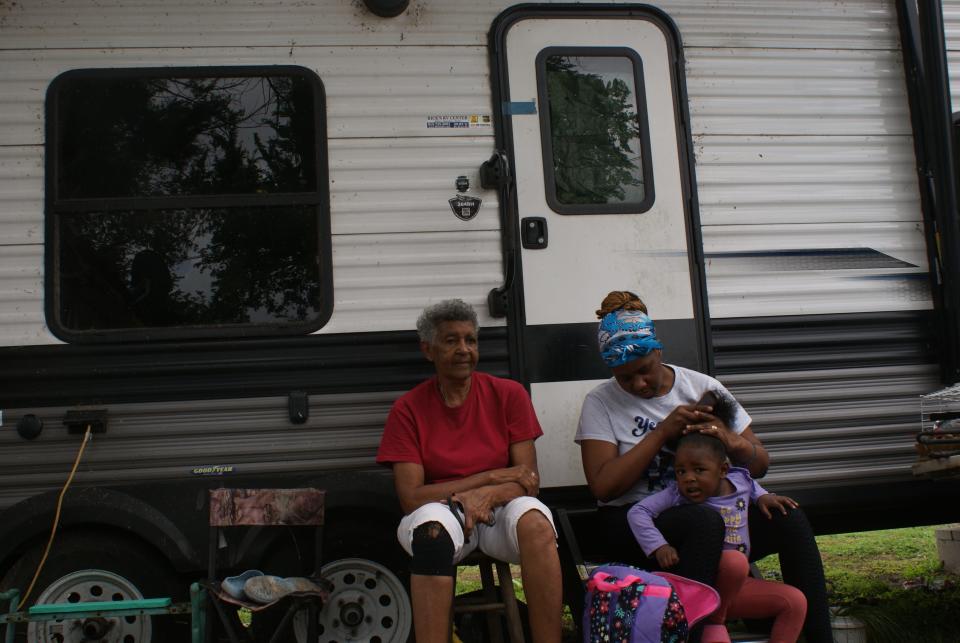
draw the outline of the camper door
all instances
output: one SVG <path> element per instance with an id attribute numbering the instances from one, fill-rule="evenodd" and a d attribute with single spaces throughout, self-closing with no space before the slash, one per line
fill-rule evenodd
<path id="1" fill-rule="evenodd" d="M 693 178 L 685 118 L 685 101 L 679 42 L 669 20 L 655 10 L 632 8 L 593 8 L 581 5 L 562 9 L 524 8 L 502 15 L 494 29 L 500 60 L 501 120 L 516 173 L 516 218 L 523 300 L 515 299 L 526 375 L 546 435 L 538 443 L 541 472 L 548 486 L 583 484 L 578 450 L 571 444 L 585 392 L 610 375 L 597 355 L 595 310 L 608 290 L 631 290 L 645 300 L 666 348 L 665 362 L 706 369 L 699 234 L 690 189 Z"/>

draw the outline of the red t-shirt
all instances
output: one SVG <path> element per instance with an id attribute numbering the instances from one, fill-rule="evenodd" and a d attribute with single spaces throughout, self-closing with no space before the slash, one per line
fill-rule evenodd
<path id="1" fill-rule="evenodd" d="M 459 408 L 447 408 L 440 394 L 436 377 L 430 378 L 399 398 L 393 406 L 387 420 L 376 458 L 378 463 L 388 465 L 398 462 L 422 464 L 427 484 L 466 477 L 481 472 L 509 466 L 509 446 L 514 443 L 537 438 L 543 434 L 527 392 L 518 382 L 474 371 L 468 398 Z"/>

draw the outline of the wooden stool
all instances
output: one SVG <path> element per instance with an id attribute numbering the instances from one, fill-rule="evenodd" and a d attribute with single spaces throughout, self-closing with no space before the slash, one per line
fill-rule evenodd
<path id="1" fill-rule="evenodd" d="M 453 605 L 454 613 L 472 613 L 481 612 L 485 613 L 489 635 L 489 640 L 493 643 L 504 643 L 499 618 L 500 613 L 504 614 L 510 643 L 525 643 L 521 620 L 510 567 L 508 563 L 494 559 L 476 550 L 459 563 L 460 566 L 478 566 L 481 574 L 482 596 L 455 597 Z M 495 585 L 493 570 L 495 566 L 499 583 Z"/>

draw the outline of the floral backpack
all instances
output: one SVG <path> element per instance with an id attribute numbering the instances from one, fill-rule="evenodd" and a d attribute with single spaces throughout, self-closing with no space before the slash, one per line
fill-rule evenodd
<path id="1" fill-rule="evenodd" d="M 601 566 L 592 571 L 588 580 L 583 620 L 584 643 L 684 643 L 688 640 L 689 628 L 713 612 L 719 605 L 719 596 L 713 588 L 695 581 L 664 572 L 651 573 L 631 566 L 612 564 Z"/>

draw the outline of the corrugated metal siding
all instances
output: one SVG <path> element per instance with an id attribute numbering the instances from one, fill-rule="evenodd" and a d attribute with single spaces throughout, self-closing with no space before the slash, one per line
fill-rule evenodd
<path id="1" fill-rule="evenodd" d="M 711 49 L 687 48 L 687 79 L 693 133 L 754 135 L 773 134 L 798 135 L 907 135 L 911 132 L 901 56 L 898 51 L 885 51 L 761 49 Z"/>
<path id="2" fill-rule="evenodd" d="M 912 136 L 711 136 L 695 135 L 694 140 L 702 223 L 706 226 L 762 224 L 859 224 L 921 221 Z"/>
<path id="3" fill-rule="evenodd" d="M 688 49 L 688 76 L 716 372 L 754 417 L 754 428 L 772 452 L 772 467 L 766 482 L 783 490 L 912 480 L 913 436 L 919 426 L 919 396 L 939 387 L 935 344 L 928 310 L 932 307 L 909 110 L 898 38 L 879 37 L 871 51 L 859 51 L 856 44 L 803 51 L 790 50 L 785 40 L 776 49 Z M 871 15 L 881 23 L 896 30 L 894 3 L 890 2 Z"/>
<path id="4" fill-rule="evenodd" d="M 860 484 L 894 480 L 909 481 L 913 478 L 910 467 L 915 458 L 914 437 L 920 426 L 919 396 L 940 388 L 934 325 L 931 312 L 905 312 L 818 317 L 802 316 L 719 320 L 713 324 L 713 338 L 717 377 L 727 385 L 753 417 L 753 427 L 771 452 L 772 464 L 765 483 L 793 489 Z"/>
<path id="5" fill-rule="evenodd" d="M 413 330 L 388 333 L 365 333 L 224 341 L 107 345 L 36 346 L 4 350 L 0 381 L 5 421 L 10 419 L 6 412 L 27 407 L 109 405 L 142 401 L 166 401 L 287 395 L 291 390 L 302 390 L 314 395 L 407 390 L 435 372 L 420 352 L 418 338 Z M 504 327 L 482 328 L 481 369 L 503 377 L 508 375 L 507 331 Z"/>
<path id="6" fill-rule="evenodd" d="M 38 146 L 0 146 L 0 248 L 13 245 L 34 244 L 42 242 L 42 221 L 38 199 L 42 197 L 42 149 Z"/>
<path id="7" fill-rule="evenodd" d="M 834 487 L 889 481 L 907 482 L 913 479 L 910 468 L 915 460 L 914 439 L 919 427 L 920 409 L 919 396 L 939 387 L 938 370 L 931 364 L 907 364 L 850 369 L 823 369 L 804 371 L 773 371 L 760 374 L 729 375 L 720 377 L 749 411 L 771 456 L 772 464 L 764 484 L 777 489 L 791 488 Z"/>
<path id="8" fill-rule="evenodd" d="M 344 235 L 334 237 L 335 315 L 321 333 L 380 331 L 395 328 L 411 328 L 426 302 L 455 297 L 464 299 L 481 311 L 486 311 L 486 294 L 501 278 L 500 232 L 483 232 L 470 233 L 456 232 L 413 234 L 388 234 Z"/>
<path id="9" fill-rule="evenodd" d="M 50 339 L 44 323 L 42 282 L 43 246 L 37 245 L 0 245 L 0 319 L 0 325 L 4 345 L 27 345 L 48 343 Z"/>
<path id="10" fill-rule="evenodd" d="M 923 309 L 930 307 L 927 262 L 911 137 L 899 136 L 806 136 L 695 136 L 694 141 L 711 314 L 714 318 Z M 868 259 L 840 266 L 816 255 L 843 248 L 889 256 L 888 267 L 879 267 Z M 795 254 L 804 253 L 802 261 Z"/>
<path id="11" fill-rule="evenodd" d="M 405 233 L 339 235 L 333 236 L 333 255 L 335 315 L 320 333 L 369 332 L 411 328 L 425 302 L 451 297 L 461 297 L 483 312 L 486 307 L 486 294 L 501 277 L 500 232 L 492 231 L 457 232 L 451 231 L 416 235 Z M 0 314 L 0 321 L 6 346 L 57 343 L 45 326 L 43 306 L 43 245 L 5 246 L 0 253 L 0 299 L 4 304 Z"/>
<path id="12" fill-rule="evenodd" d="M 140 0 L 109 7 L 109 13 L 88 11 L 92 0 L 31 0 L 27 2 L 0 6 L 0 47 L 26 49 L 53 47 L 79 48 L 154 47 L 158 46 L 193 47 L 200 41 L 206 46 L 233 46 L 352 45 L 360 40 L 367 44 L 402 44 L 485 45 L 490 23 L 510 3 L 499 0 L 413 0 L 405 14 L 387 20 L 368 13 L 359 2 L 283 0 L 230 0 L 229 8 L 222 3 L 181 0 Z M 664 10 L 676 21 L 687 45 L 719 47 L 735 46 L 809 48 L 893 48 L 898 41 L 896 14 L 892 4 L 882 0 L 751 0 L 723 0 L 706 3 L 700 0 L 650 2 Z"/>
<path id="13" fill-rule="evenodd" d="M 367 139 L 363 138 L 333 139 L 329 143 L 332 226 L 334 235 L 433 232 L 500 231 L 499 207 L 496 192 L 480 190 L 478 168 L 493 152 L 493 139 L 488 137 L 457 137 L 453 140 L 411 138 Z M 454 179 L 462 174 L 470 179 L 472 195 L 480 194 L 483 200 L 479 214 L 467 223 L 453 216 L 448 201 L 454 194 Z"/>
<path id="14" fill-rule="evenodd" d="M 426 116 L 438 113 L 488 113 L 491 109 L 485 34 L 502 3 L 414 3 L 403 17 L 382 21 L 351 5 L 232 2 L 228 12 L 222 6 L 139 2 L 93 10 L 84 2 L 14 4 L 0 19 L 0 83 L 7 89 L 0 97 L 0 146 L 42 144 L 43 93 L 53 76 L 70 68 L 150 65 L 299 64 L 318 71 L 328 96 L 333 234 L 337 235 L 432 230 L 497 230 L 495 195 L 481 191 L 485 203 L 477 219 L 466 225 L 453 218 L 446 205 L 456 175 L 472 176 L 493 147 L 490 131 L 426 129 Z M 721 212 L 726 219 L 806 224 L 850 216 L 857 208 L 867 222 L 919 219 L 914 174 L 907 160 L 884 166 L 892 156 L 911 151 L 892 3 L 878 2 L 729 2 L 667 2 L 660 5 L 677 22 L 687 45 L 690 106 L 702 177 L 700 193 L 708 247 Z M 769 292 L 751 308 L 749 280 L 732 281 L 711 271 L 708 280 L 713 315 L 789 314 L 806 311 Z M 11 238 L 39 244 L 42 201 L 38 151 L 28 152 L 29 168 L 18 167 L 10 185 L 22 204 L 11 216 Z M 872 294 L 853 303 L 847 294 L 860 283 L 831 273 L 819 276 L 826 286 L 817 311 L 846 312 L 868 300 L 875 310 L 884 306 Z M 56 342 L 44 329 L 26 329 L 42 306 L 37 301 L 16 324 L 0 332 L 6 343 Z M 482 305 L 486 292 L 501 282 L 498 257 L 478 272 L 491 278 L 470 289 L 466 296 Z M 323 331 L 350 330 L 356 316 L 341 316 L 341 270 L 334 268 L 337 303 L 331 325 Z M 356 330 L 410 328 L 406 307 Z M 757 150 L 758 158 L 733 158 L 726 135 L 783 135 L 761 142 L 748 138 L 738 143 L 747 155 Z M 894 308 L 929 306 L 910 281 Z M 803 138 L 863 134 L 861 154 L 847 146 L 849 139 Z M 782 234 L 770 227 L 768 240 L 753 240 L 775 248 Z M 845 172 L 830 166 L 838 155 L 847 155 Z M 367 257 L 369 267 L 385 266 L 375 252 Z M 798 153 L 807 155 L 805 161 L 776 163 Z M 461 248 L 468 254 L 476 243 L 467 240 Z M 742 207 L 740 218 L 729 213 Z"/>
<path id="15" fill-rule="evenodd" d="M 337 308 L 330 328 L 348 329 L 374 304 L 394 305 L 383 327 L 412 328 L 412 312 L 430 294 L 463 293 L 457 282 L 469 284 L 467 297 L 475 302 L 499 281 L 495 204 L 490 193 L 477 220 L 463 226 L 451 218 L 444 202 L 457 174 L 469 174 L 492 150 L 492 135 L 473 131 L 426 131 L 427 114 L 490 112 L 486 42 L 488 26 L 507 3 L 415 0 L 404 16 L 387 20 L 372 17 L 359 3 L 234 0 L 223 3 L 137 1 L 100 7 L 90 0 L 35 0 L 0 6 L 0 178 L 20 204 L 0 215 L 0 222 L 19 246 L 0 247 L 6 258 L 14 247 L 32 262 L 26 273 L 4 270 L 3 296 L 29 305 L 25 315 L 0 322 L 2 343 L 36 343 L 41 296 L 37 290 L 42 198 L 40 166 L 44 91 L 52 77 L 66 69 L 90 66 L 233 64 L 300 64 L 319 71 L 328 95 Z M 764 249 L 826 249 L 862 245 L 915 264 L 922 237 L 893 1 L 782 0 L 658 2 L 677 23 L 685 45 L 707 253 L 743 253 Z M 780 275 L 759 298 L 756 276 L 743 259 L 724 267 L 712 263 L 708 275 L 718 369 L 756 418 L 755 427 L 775 453 L 771 481 L 792 485 L 852 483 L 904 477 L 916 396 L 937 387 L 922 316 L 888 317 L 869 333 L 864 321 L 824 323 L 808 334 L 811 318 L 782 318 L 784 314 L 849 311 L 851 273 Z M 390 395 L 329 397 L 334 412 L 315 409 L 310 425 L 292 431 L 284 421 L 284 398 L 176 405 L 111 406 L 111 433 L 90 454 L 98 468 L 86 481 L 115 482 L 122 466 L 124 480 L 183 477 L 185 462 L 224 457 L 256 467 L 368 466 Z M 5 432 L 0 443 L 14 464 L 0 483 L 6 502 L 28 493 L 23 476 L 48 489 L 59 483 L 77 442 L 54 440 L 54 458 Z M 92 349 L 75 368 L 56 377 L 75 385 L 100 366 L 113 376 L 123 394 L 144 395 L 151 382 L 123 382 L 123 364 L 98 365 Z M 930 308 L 923 286 L 902 297 L 874 279 L 872 309 Z M 256 381 L 258 362 L 290 356 L 269 346 L 233 363 L 219 356 L 231 376 Z M 200 349 L 193 364 L 174 354 L 165 375 L 208 363 Z M 261 387 L 275 374 L 292 376 L 277 362 L 259 372 Z M 39 347 L 22 354 L 42 369 L 45 352 Z M 430 229 L 443 231 L 410 245 L 397 244 Z M 127 366 L 156 356 L 135 352 L 125 356 Z M 888 269 L 872 274 L 917 285 Z M 221 395 L 244 386 L 226 377 Z M 392 288 L 378 292 L 373 285 L 386 276 Z M 305 438 L 314 427 L 330 440 Z M 46 411 L 55 425 L 61 409 Z M 737 317 L 766 316 L 739 324 Z M 91 377 L 88 388 L 105 387 Z"/>
<path id="16" fill-rule="evenodd" d="M 0 50 L 0 84 L 5 90 L 0 96 L 0 110 L 3 126 L 0 130 L 0 145 L 32 145 L 42 143 L 44 122 L 43 103 L 47 86 L 55 76 L 69 69 L 158 66 L 257 65 L 300 65 L 315 71 L 323 81 L 327 98 L 328 136 L 332 139 L 348 137 L 395 137 L 468 136 L 478 134 L 478 129 L 427 129 L 426 116 L 433 114 L 490 113 L 490 91 L 486 49 L 479 47 L 265 47 L 257 48 L 230 46 L 172 49 L 42 50 L 38 51 Z"/>
<path id="17" fill-rule="evenodd" d="M 873 369 L 879 366 L 909 366 L 935 363 L 936 346 L 933 316 L 928 311 L 825 316 L 805 316 L 727 319 L 713 322 L 713 342 L 716 372 L 720 375 L 742 375 L 772 371 L 796 371 L 801 379 L 809 376 L 799 372 L 829 369 Z"/>
<path id="18" fill-rule="evenodd" d="M 477 167 L 493 150 L 492 139 L 481 137 L 458 137 L 448 145 L 433 139 L 341 139 L 330 142 L 330 166 L 336 315 L 323 332 L 379 331 L 411 327 L 423 302 L 441 293 L 464 296 L 461 287 L 473 285 L 467 298 L 482 311 L 487 291 L 502 279 L 498 203 L 494 192 L 472 191 L 484 195 L 479 215 L 468 223 L 454 217 L 447 201 L 454 194 L 453 181 L 460 174 L 470 177 L 472 186 L 478 187 Z M 15 244 L 0 251 L 0 300 L 13 304 L 0 311 L 0 320 L 5 346 L 56 342 L 43 325 L 43 246 L 38 243 L 43 234 L 42 163 L 39 146 L 0 147 L 0 189 L 0 206 L 11 205 L 0 212 L 0 246 Z M 389 296 L 371 286 L 370 279 L 392 285 Z M 364 313 L 375 307 L 389 306 L 391 301 L 399 304 L 374 317 Z M 485 318 L 485 323 L 500 324 Z M 418 236 L 411 233 L 432 232 Z"/>
<path id="19" fill-rule="evenodd" d="M 286 397 L 236 399 L 188 403 L 181 402 L 109 406 L 107 434 L 93 436 L 74 484 L 103 486 L 158 481 L 181 481 L 190 479 L 193 467 L 216 464 L 233 465 L 237 475 L 328 471 L 371 468 L 387 411 L 399 391 L 345 395 L 320 395 L 311 397 L 310 417 L 304 425 L 289 423 Z M 66 408 L 35 409 L 47 427 L 34 442 L 24 441 L 12 429 L 0 432 L 4 466 L 0 468 L 0 511 L 38 492 L 59 489 L 75 457 L 79 441 L 77 435 L 68 435 L 60 425 Z M 19 418 L 19 413 L 4 418 L 13 425 Z"/>
<path id="20" fill-rule="evenodd" d="M 504 323 L 485 316 L 487 292 L 502 282 L 498 204 L 495 192 L 479 190 L 478 167 L 494 150 L 491 129 L 426 129 L 426 116 L 438 113 L 490 113 L 485 48 L 409 48 L 400 56 L 397 48 L 304 49 L 291 57 L 289 49 L 237 49 L 14 52 L 0 50 L 0 85 L 15 88 L 0 95 L 0 119 L 11 125 L 0 129 L 0 186 L 9 188 L 2 198 L 15 200 L 16 207 L 4 211 L 0 224 L 11 233 L 8 242 L 21 240 L 32 245 L 19 254 L 31 256 L 30 270 L 21 270 L 11 282 L 10 297 L 17 300 L 17 308 L 0 319 L 0 335 L 5 346 L 58 342 L 42 324 L 42 260 L 43 201 L 42 168 L 43 100 L 45 88 L 53 77 L 70 68 L 149 65 L 300 64 L 319 71 L 327 92 L 335 302 L 333 319 L 321 332 L 379 331 L 411 328 L 421 305 L 441 291 L 466 298 L 479 308 L 484 325 Z M 480 214 L 468 223 L 455 218 L 447 201 L 456 194 L 453 183 L 460 174 L 471 178 L 472 194 L 483 198 Z M 446 237 L 428 236 L 410 243 L 411 236 L 365 240 L 364 235 L 423 232 L 454 232 Z M 365 278 L 389 281 L 393 287 L 391 295 L 367 286 L 351 290 L 352 285 Z M 418 253 L 425 271 L 409 269 L 409 253 Z M 384 314 L 363 314 L 377 306 Z M 351 256 L 344 248 L 364 253 Z"/>
<path id="21" fill-rule="evenodd" d="M 960 0 L 942 0 L 942 6 L 945 35 L 945 43 L 947 50 L 947 67 L 950 83 L 950 91 L 954 112 L 960 108 Z"/>
<path id="22" fill-rule="evenodd" d="M 803 51 L 755 49 L 727 50 L 689 48 L 688 78 L 704 247 L 708 256 L 707 278 L 710 312 L 713 318 L 925 309 L 931 308 L 917 178 L 901 58 L 898 51 Z M 828 261 L 796 271 L 784 263 L 771 272 L 770 259 L 789 251 L 806 253 L 814 265 L 817 250 L 850 248 L 889 253 L 914 267 L 880 268 L 868 264 L 840 269 Z M 860 230 L 886 230 L 886 235 L 860 236 L 856 228 L 827 225 L 860 223 Z M 887 221 L 906 225 L 883 227 Z"/>

